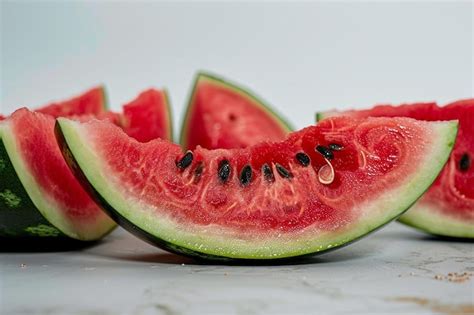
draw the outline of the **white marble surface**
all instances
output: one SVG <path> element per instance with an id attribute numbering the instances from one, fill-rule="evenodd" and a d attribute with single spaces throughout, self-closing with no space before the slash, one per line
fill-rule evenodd
<path id="1" fill-rule="evenodd" d="M 474 248 L 472 243 L 450 242 L 429 237 L 394 222 L 386 228 L 348 247 L 298 263 L 272 266 L 237 266 L 204 264 L 161 251 L 119 229 L 96 246 L 78 251 L 51 253 L 0 253 L 0 314 L 230 314 L 324 314 L 349 312 L 358 314 L 375 313 L 390 313 L 443 314 L 474 313 L 474 278 L 460 282 L 454 282 L 447 279 L 436 279 L 436 275 L 447 277 L 449 273 L 474 273 Z"/>

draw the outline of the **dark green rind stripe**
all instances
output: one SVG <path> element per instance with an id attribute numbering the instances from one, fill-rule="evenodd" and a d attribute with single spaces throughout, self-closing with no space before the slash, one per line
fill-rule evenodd
<path id="1" fill-rule="evenodd" d="M 90 195 L 112 219 L 125 229 L 139 238 L 151 244 L 168 251 L 174 253 L 197 259 L 220 261 L 234 264 L 277 263 L 291 261 L 298 259 L 319 255 L 341 248 L 361 239 L 383 227 L 389 223 L 397 219 L 402 215 L 414 204 L 418 201 L 436 178 L 435 176 L 432 181 L 422 193 L 407 207 L 402 211 L 382 224 L 353 239 L 348 240 L 344 243 L 339 243 L 335 246 L 311 253 L 287 257 L 271 258 L 273 257 L 254 259 L 256 258 L 232 258 L 216 255 L 206 254 L 181 246 L 166 241 L 144 230 L 130 221 L 113 208 L 108 202 L 94 187 L 88 180 L 76 161 L 62 132 L 60 124 L 56 121 L 55 129 L 56 135 L 60 144 L 61 150 L 68 164 L 75 174 L 78 179 L 85 189 Z M 445 159 L 443 166 L 447 161 Z"/>
<path id="2" fill-rule="evenodd" d="M 214 81 L 226 87 L 230 90 L 236 91 L 241 93 L 253 100 L 255 104 L 261 108 L 279 122 L 282 127 L 286 129 L 287 132 L 291 132 L 293 129 L 292 125 L 278 113 L 269 105 L 249 89 L 232 82 L 216 75 L 205 72 L 198 72 L 194 81 L 192 90 L 188 98 L 188 103 L 184 117 L 181 125 L 180 138 L 180 144 L 183 148 L 187 146 L 187 137 L 189 125 L 189 120 L 192 115 L 194 107 L 194 97 L 198 83 L 202 80 Z"/>
<path id="3" fill-rule="evenodd" d="M 320 112 L 317 112 L 315 116 L 315 121 L 318 122 L 322 120 L 323 118 L 324 120 L 324 114 Z"/>
<path id="4" fill-rule="evenodd" d="M 15 170 L 6 151 L 3 141 L 0 136 L 0 231 L 0 237 L 10 237 L 29 238 L 33 237 L 48 238 L 66 237 L 63 233 L 49 223 L 41 214 L 31 200 L 19 179 Z"/>

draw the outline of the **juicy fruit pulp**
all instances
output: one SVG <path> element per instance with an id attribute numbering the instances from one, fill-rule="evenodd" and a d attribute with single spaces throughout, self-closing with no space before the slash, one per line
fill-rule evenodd
<path id="1" fill-rule="evenodd" d="M 143 92 L 134 100 L 123 106 L 123 113 L 120 126 L 126 131 L 126 133 L 130 136 L 141 142 L 147 142 L 153 139 L 158 138 L 172 140 L 172 134 L 171 111 L 166 91 L 161 91 L 153 89 L 150 89 Z"/>
<path id="2" fill-rule="evenodd" d="M 400 218 L 402 222 L 434 234 L 455 237 L 474 238 L 474 167 L 472 161 L 474 157 L 474 98 L 455 102 L 442 107 L 434 103 L 423 103 L 397 106 L 381 105 L 368 110 L 320 113 L 319 117 L 324 117 L 342 115 L 356 117 L 380 116 L 387 117 L 405 116 L 417 119 L 431 121 L 455 119 L 459 120 L 459 131 L 453 151 L 447 164 L 432 186 L 413 208 Z"/>
<path id="3" fill-rule="evenodd" d="M 0 137 L 0 172 L 2 179 L 0 186 L 0 236 L 17 237 L 35 236 L 46 237 L 67 236 L 81 240 L 92 240 L 100 238 L 116 225 L 97 205 L 87 194 L 76 179 L 64 160 L 55 138 L 54 131 L 55 119 L 51 116 L 22 109 L 17 111 L 7 120 L 2 123 Z M 132 137 L 144 142 L 156 137 L 167 137 L 170 133 L 169 107 L 164 92 L 156 90 L 148 90 L 139 95 L 136 99 L 125 106 L 123 114 L 102 111 L 101 107 L 88 105 L 77 101 L 78 111 L 86 115 L 74 116 L 80 120 L 87 121 L 94 117 L 111 121 L 120 126 Z M 96 113 L 85 113 L 83 108 L 101 109 Z M 54 105 L 48 109 L 61 111 Z"/>
<path id="4" fill-rule="evenodd" d="M 202 73 L 197 76 L 189 102 L 181 133 L 181 144 L 184 149 L 193 149 L 199 145 L 208 149 L 214 149 L 221 148 L 225 149 L 236 148 L 242 148 L 265 141 L 282 141 L 291 130 L 288 124 L 262 101 L 246 90 L 232 83 L 212 75 Z"/>
<path id="5" fill-rule="evenodd" d="M 100 238 L 115 226 L 114 222 L 106 216 L 87 194 L 77 181 L 65 162 L 54 137 L 54 126 L 55 120 L 52 116 L 31 112 L 26 109 L 20 109 L 11 115 L 10 119 L 6 120 L 2 128 L 2 137 L 3 145 L 24 188 L 40 213 L 56 228 L 63 233 L 72 238 L 83 240 L 91 240 Z"/>
<path id="6" fill-rule="evenodd" d="M 65 101 L 52 103 L 37 109 L 35 111 L 55 117 L 61 117 L 79 115 L 85 115 L 92 114 L 96 115 L 105 112 L 107 107 L 105 89 L 101 86 L 91 89 L 76 97 Z"/>
<path id="7" fill-rule="evenodd" d="M 316 253 L 337 247 L 359 238 L 397 217 L 414 202 L 431 184 L 447 160 L 458 128 L 456 122 L 428 123 L 405 118 L 395 119 L 329 119 L 315 127 L 310 127 L 292 134 L 284 142 L 264 143 L 242 149 L 224 150 L 208 150 L 201 148 L 183 154 L 179 147 L 166 141 L 157 140 L 142 144 L 131 140 L 115 126 L 97 121 L 82 123 L 60 118 L 56 124 L 57 135 L 69 164 L 91 193 L 110 215 L 131 232 L 146 240 L 174 252 L 216 259 L 278 259 Z M 331 151 L 333 156 L 315 150 L 319 145 Z"/>

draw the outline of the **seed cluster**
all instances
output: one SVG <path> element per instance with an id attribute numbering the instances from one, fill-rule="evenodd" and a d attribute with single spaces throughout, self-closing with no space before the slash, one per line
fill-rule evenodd
<path id="1" fill-rule="evenodd" d="M 221 183 L 225 183 L 229 181 L 232 171 L 230 163 L 227 159 L 224 159 L 219 162 L 217 170 L 217 175 Z M 339 151 L 344 148 L 340 145 L 335 143 L 331 143 L 327 147 L 319 145 L 315 147 L 315 151 L 319 152 L 326 160 L 329 164 L 329 160 L 333 159 L 334 155 L 333 151 Z M 251 183 L 253 175 L 252 167 L 247 163 L 241 170 L 239 176 L 239 181 L 242 187 L 248 186 Z M 189 167 L 192 163 L 194 158 L 192 151 L 187 151 L 176 163 L 177 168 L 182 171 Z M 271 183 L 275 181 L 275 176 L 271 167 L 268 163 L 262 164 L 261 171 L 266 182 Z M 295 156 L 296 162 L 305 168 L 311 164 L 311 159 L 305 152 L 298 152 Z M 279 163 L 275 163 L 275 168 L 279 176 L 282 178 L 290 180 L 294 176 L 289 170 Z M 200 160 L 194 169 L 194 183 L 197 183 L 201 179 L 204 168 L 204 163 Z"/>

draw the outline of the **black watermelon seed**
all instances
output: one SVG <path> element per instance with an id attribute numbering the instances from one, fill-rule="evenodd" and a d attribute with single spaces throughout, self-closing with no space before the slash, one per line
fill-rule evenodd
<path id="1" fill-rule="evenodd" d="M 332 151 L 328 148 L 324 146 L 319 145 L 317 146 L 316 147 L 316 151 L 317 151 L 324 156 L 323 157 L 329 160 L 333 159 L 334 157 L 334 155 Z"/>
<path id="2" fill-rule="evenodd" d="M 286 178 L 291 178 L 292 176 L 290 172 L 285 168 L 281 165 L 277 163 L 275 165 L 277 170 L 281 177 Z"/>
<path id="3" fill-rule="evenodd" d="M 204 167 L 203 162 L 199 162 L 199 163 L 194 171 L 194 183 L 200 182 L 199 181 L 203 172 Z"/>
<path id="4" fill-rule="evenodd" d="M 187 151 L 185 155 L 176 163 L 176 166 L 180 169 L 184 170 L 186 168 L 192 163 L 193 159 L 193 154 L 191 151 Z"/>
<path id="5" fill-rule="evenodd" d="M 247 165 L 243 167 L 243 168 L 240 175 L 240 183 L 243 185 L 241 186 L 246 186 L 251 183 L 250 182 L 252 177 L 252 169 L 250 165 Z"/>
<path id="6" fill-rule="evenodd" d="M 226 182 L 229 179 L 231 171 L 231 168 L 229 163 L 228 160 L 224 160 L 219 163 L 218 172 L 218 176 L 222 183 Z"/>
<path id="7" fill-rule="evenodd" d="M 339 151 L 343 149 L 343 146 L 336 143 L 330 143 L 328 146 L 330 150 L 335 151 Z"/>
<path id="8" fill-rule="evenodd" d="M 296 159 L 301 165 L 306 167 L 307 166 L 310 164 L 310 158 L 307 154 L 300 152 L 296 154 Z"/>
<path id="9" fill-rule="evenodd" d="M 275 178 L 274 177 L 273 172 L 269 165 L 268 164 L 264 164 L 262 167 L 262 171 L 264 175 L 264 179 L 268 182 L 274 182 Z"/>
<path id="10" fill-rule="evenodd" d="M 464 153 L 461 158 L 459 162 L 459 167 L 461 171 L 467 171 L 470 167 L 471 163 L 470 156 L 469 157 L 468 153 Z"/>

